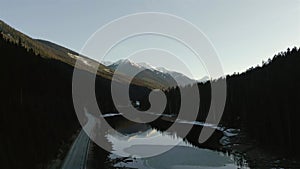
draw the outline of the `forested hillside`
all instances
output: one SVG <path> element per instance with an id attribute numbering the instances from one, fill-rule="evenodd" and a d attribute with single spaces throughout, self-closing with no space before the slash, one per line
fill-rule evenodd
<path id="1" fill-rule="evenodd" d="M 45 168 L 48 161 L 55 158 L 59 148 L 63 142 L 67 141 L 79 128 L 79 123 L 77 122 L 76 115 L 73 108 L 71 88 L 72 67 L 56 60 L 48 59 L 44 59 L 34 53 L 33 50 L 28 50 L 19 44 L 15 44 L 5 39 L 1 33 L 0 41 L 1 63 L 1 97 L 0 110 L 1 108 L 0 129 L 1 136 L 0 143 L 1 150 L 0 157 L 0 161 L 3 168 L 12 169 L 18 168 L 31 169 L 38 167 Z"/>
<path id="2" fill-rule="evenodd" d="M 1 31 L 0 36 L 0 45 L 1 59 L 0 72 L 2 80 L 0 85 L 1 89 L 0 116 L 0 161 L 2 168 L 11 169 L 19 168 L 24 169 L 45 168 L 48 162 L 55 158 L 62 143 L 70 139 L 73 134 L 80 128 L 73 106 L 72 97 L 72 77 L 74 67 L 68 64 L 55 59 L 48 58 L 44 58 L 34 52 L 33 49 L 26 47 L 21 43 L 10 41 Z M 116 111 L 111 99 L 110 88 L 111 83 L 109 79 L 97 76 L 96 81 L 96 97 L 102 113 L 108 113 Z M 144 97 L 149 90 L 143 87 L 132 85 L 132 98 Z M 88 109 L 89 98 L 86 98 L 86 108 Z M 90 76 L 89 72 L 82 70 L 82 73 Z"/>
<path id="3" fill-rule="evenodd" d="M 298 123 L 300 119 L 300 109 L 298 103 L 300 99 L 300 50 L 295 47 L 291 50 L 289 49 L 274 56 L 274 58 L 270 59 L 261 66 L 248 69 L 245 73 L 230 75 L 226 76 L 227 84 L 227 97 L 225 109 L 221 124 L 227 127 L 243 128 L 251 136 L 257 140 L 263 145 L 271 149 L 276 149 L 282 153 L 293 154 L 300 152 L 300 138 L 298 135 L 300 128 Z M 223 79 L 219 79 L 211 82 L 203 83 L 198 84 L 201 100 L 200 108 L 198 116 L 198 121 L 205 121 L 208 111 L 210 107 L 211 91 L 210 83 L 218 83 Z M 180 93 L 178 87 L 166 91 L 169 100 L 166 113 L 177 113 L 180 105 Z M 188 86 L 182 90 L 189 90 Z"/>
<path id="4" fill-rule="evenodd" d="M 0 20 L 0 31 L 3 37 L 9 41 L 15 43 L 19 44 L 28 50 L 30 50 L 34 53 L 46 59 L 58 60 L 59 61 L 67 64 L 73 67 L 75 66 L 75 63 L 77 63 L 77 68 L 88 71 L 92 71 L 97 70 L 97 75 L 104 78 L 111 80 L 114 73 L 110 69 L 110 68 L 94 60 L 79 54 L 78 53 L 66 48 L 48 41 L 38 39 L 34 39 L 11 27 L 4 22 Z M 149 88 L 157 88 L 162 87 L 158 83 L 151 81 L 146 81 L 138 78 L 134 78 L 130 83 L 140 86 L 146 86 Z M 123 74 L 118 74 L 117 78 L 121 82 L 129 82 L 129 77 Z"/>

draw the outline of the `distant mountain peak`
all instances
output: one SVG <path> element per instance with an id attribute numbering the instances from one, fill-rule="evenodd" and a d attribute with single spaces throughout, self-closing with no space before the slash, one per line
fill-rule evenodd
<path id="1" fill-rule="evenodd" d="M 161 84 L 168 87 L 176 86 L 178 85 L 183 86 L 195 83 L 197 81 L 190 78 L 182 73 L 174 71 L 171 71 L 165 68 L 161 67 L 155 67 L 149 64 L 144 62 L 136 63 L 128 59 L 121 59 L 110 65 L 108 67 L 112 69 L 112 70 L 116 70 L 120 64 L 123 68 L 125 72 L 130 72 L 133 70 L 135 70 L 140 72 L 144 70 L 148 70 L 143 72 L 139 75 L 138 74 L 138 78 L 145 79 L 150 79 L 150 81 L 157 81 Z M 206 77 L 205 79 L 202 80 L 206 80 Z"/>
<path id="2" fill-rule="evenodd" d="M 128 59 L 122 59 L 118 60 L 119 61 L 113 63 L 110 65 L 109 66 L 109 67 L 113 67 L 117 68 L 119 65 L 128 66 L 135 67 L 141 69 L 142 67 L 141 65 L 134 63 L 136 62 L 131 61 Z"/>
<path id="3" fill-rule="evenodd" d="M 207 76 L 206 76 L 202 77 L 203 78 L 196 80 L 199 82 L 205 82 L 210 80 L 211 79 Z"/>

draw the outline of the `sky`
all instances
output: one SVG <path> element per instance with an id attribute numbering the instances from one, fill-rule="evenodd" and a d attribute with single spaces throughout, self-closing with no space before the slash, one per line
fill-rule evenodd
<path id="1" fill-rule="evenodd" d="M 94 33 L 102 26 L 122 16 L 140 12 L 160 12 L 167 13 L 181 17 L 196 25 L 206 36 L 215 47 L 224 70 L 225 74 L 231 74 L 235 72 L 241 72 L 250 67 L 255 66 L 279 52 L 295 46 L 300 47 L 300 0 L 200 0 L 89 0 L 0 0 L 0 19 L 7 23 L 18 30 L 34 38 L 38 38 L 48 40 L 79 52 L 90 37 Z M 109 57 L 113 62 L 123 57 L 125 51 L 131 51 L 139 49 L 145 46 L 146 38 L 151 42 L 150 46 L 155 44 L 159 47 L 164 48 L 170 47 L 174 49 L 178 49 L 175 43 L 168 45 L 164 45 L 163 40 L 148 36 L 141 40 L 137 39 L 126 42 L 117 48 L 120 51 L 112 51 Z M 205 74 L 201 66 L 191 65 L 196 73 L 195 78 L 201 78 Z M 184 49 L 180 51 L 176 50 L 181 60 L 189 60 L 189 54 L 184 53 Z M 93 58 L 98 60 L 97 56 L 91 56 Z"/>

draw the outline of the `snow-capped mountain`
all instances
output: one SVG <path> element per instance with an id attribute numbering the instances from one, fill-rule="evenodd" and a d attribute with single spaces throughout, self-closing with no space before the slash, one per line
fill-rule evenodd
<path id="1" fill-rule="evenodd" d="M 114 63 L 110 61 L 102 61 L 99 63 L 101 63 L 106 66 L 108 66 Z"/>
<path id="2" fill-rule="evenodd" d="M 179 85 L 182 86 L 194 83 L 198 82 L 197 81 L 190 78 L 181 73 L 175 71 L 171 71 L 164 68 L 160 67 L 157 68 L 147 63 L 135 63 L 127 59 L 122 59 L 108 66 L 110 69 L 115 70 L 121 65 L 122 67 L 122 73 L 131 72 L 135 71 L 140 72 L 136 77 L 146 81 L 154 81 L 160 83 L 162 86 L 167 87 L 175 86 Z"/>
<path id="3" fill-rule="evenodd" d="M 196 81 L 192 79 L 181 73 L 175 71 L 171 71 L 166 69 L 162 67 L 159 67 L 155 69 L 161 72 L 166 74 L 170 74 L 175 80 L 176 78 L 176 81 L 179 81 L 181 85 L 182 84 L 185 85 L 195 83 Z"/>
<path id="4" fill-rule="evenodd" d="M 210 80 L 211 79 L 207 76 L 205 76 L 202 78 L 197 80 L 198 82 L 202 82 L 203 83 Z"/>

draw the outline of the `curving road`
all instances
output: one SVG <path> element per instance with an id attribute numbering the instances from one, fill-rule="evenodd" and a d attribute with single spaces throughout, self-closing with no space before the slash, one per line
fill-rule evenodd
<path id="1" fill-rule="evenodd" d="M 87 158 L 89 147 L 90 140 L 89 138 L 83 130 L 82 129 L 78 136 L 74 142 L 65 159 L 61 169 L 85 169 L 86 165 Z"/>

